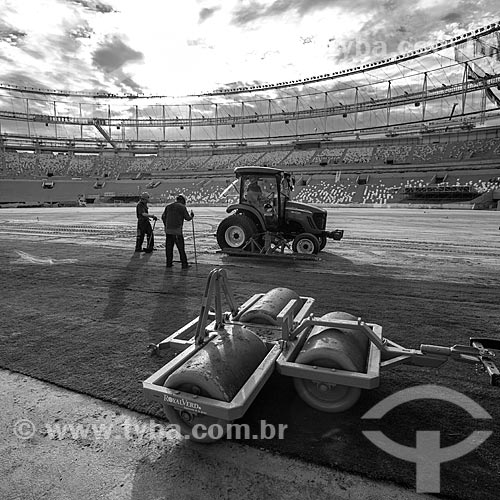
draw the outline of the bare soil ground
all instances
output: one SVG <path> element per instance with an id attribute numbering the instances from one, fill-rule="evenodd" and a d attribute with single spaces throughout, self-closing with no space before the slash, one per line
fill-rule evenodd
<path id="1" fill-rule="evenodd" d="M 158 432 L 166 426 L 165 422 L 107 403 L 14 373 L 1 370 L 0 377 L 3 410 L 0 416 L 2 439 L 0 446 L 0 498 L 7 500 L 48 499 L 55 500 L 106 499 L 113 500 L 208 499 L 285 499 L 289 500 L 320 499 L 344 500 L 353 499 L 421 500 L 427 498 L 399 487 L 307 463 L 228 441 L 208 446 L 185 441 L 174 432 Z M 58 422 L 60 430 L 66 422 L 92 429 L 87 436 L 74 437 L 69 430 L 66 434 L 55 433 Z M 34 433 L 30 438 L 26 433 L 22 439 L 15 434 L 15 430 Z M 22 422 L 31 421 L 35 427 L 23 427 Z"/>
<path id="2" fill-rule="evenodd" d="M 487 386 L 485 376 L 475 376 L 473 367 L 447 365 L 439 373 L 406 367 L 387 374 L 380 389 L 368 392 L 355 411 L 332 419 L 307 408 L 295 395 L 289 381 L 275 376 L 249 411 L 245 421 L 255 426 L 261 419 L 290 424 L 285 442 L 250 443 L 250 448 L 231 441 L 203 448 L 169 434 L 165 439 L 95 439 L 55 439 L 43 429 L 55 422 L 102 423 L 104 418 L 123 429 L 124 417 L 141 422 L 161 422 L 161 409 L 146 405 L 140 392 L 140 383 L 174 354 L 159 360 L 145 356 L 145 345 L 162 340 L 197 314 L 208 271 L 221 266 L 227 269 L 238 302 L 276 286 L 287 286 L 315 299 L 319 315 L 332 310 L 347 311 L 384 326 L 385 335 L 412 348 L 422 343 L 466 343 L 470 334 L 499 336 L 500 216 L 494 212 L 370 209 L 329 210 L 329 229 L 345 228 L 345 240 L 329 243 L 319 262 L 262 261 L 218 255 L 214 232 L 224 213 L 223 209 L 197 209 L 194 227 L 198 265 L 184 274 L 180 269 L 164 270 L 163 230 L 156 227 L 157 253 L 133 256 L 135 225 L 133 208 L 90 208 L 1 210 L 0 215 L 0 268 L 6 279 L 2 301 L 0 366 L 123 405 L 118 407 L 65 391 L 10 372 L 2 372 L 0 383 L 5 408 L 1 428 L 5 434 L 0 491 L 2 498 L 30 498 L 27 487 L 33 488 L 33 498 L 244 498 L 402 498 L 410 498 L 415 465 L 392 459 L 367 444 L 354 422 L 375 403 L 399 389 L 420 383 L 441 383 L 466 393 L 494 415 L 495 437 L 498 442 L 498 390 Z M 443 493 L 455 498 L 482 498 L 494 494 L 499 474 L 497 449 L 491 445 L 443 468 Z M 461 422 L 451 410 L 430 405 L 427 411 L 419 408 L 394 416 L 457 424 L 459 429 L 445 439 L 455 443 L 469 434 L 474 422 Z M 20 439 L 13 434 L 13 426 L 21 417 L 36 422 L 37 431 L 28 439 Z M 393 489 L 344 473 L 349 471 L 406 485 L 410 490 Z M 185 230 L 190 259 L 194 263 L 192 226 L 187 224 Z M 397 441 L 416 428 L 411 426 L 391 435 Z M 387 436 L 394 425 L 393 418 L 385 422 Z M 130 409 L 150 413 L 148 417 L 130 413 Z M 471 471 L 457 478 L 456 469 Z M 367 465 L 367 452 L 375 463 Z M 261 447 L 280 455 L 263 453 Z M 149 211 L 161 215 L 161 207 Z"/>

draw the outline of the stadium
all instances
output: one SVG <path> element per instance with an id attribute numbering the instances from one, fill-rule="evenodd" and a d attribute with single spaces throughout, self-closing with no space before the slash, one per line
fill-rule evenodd
<path id="1" fill-rule="evenodd" d="M 496 209 L 498 204 L 500 139 L 498 130 L 499 84 L 498 40 L 500 25 L 496 23 L 436 44 L 339 72 L 272 84 L 219 90 L 181 98 L 158 96 L 106 94 L 50 90 L 3 85 L 0 89 L 1 148 L 2 206 L 58 204 L 133 202 L 144 187 L 151 191 L 153 201 L 164 202 L 181 188 L 193 204 L 225 204 L 220 195 L 233 179 L 233 168 L 243 165 L 262 165 L 282 168 L 293 173 L 297 181 L 296 199 L 312 203 L 361 206 L 398 204 L 427 206 L 442 205 L 481 209 Z"/>
<path id="2" fill-rule="evenodd" d="M 0 483 L 2 498 L 27 498 L 31 491 L 54 498 L 268 498 L 435 498 L 426 492 L 457 500 L 495 498 L 499 473 L 499 393 L 483 372 L 451 361 L 438 370 L 398 366 L 384 373 L 380 387 L 364 391 L 360 402 L 342 414 L 322 413 L 300 401 L 289 378 L 275 372 L 239 422 L 254 430 L 264 421 L 287 426 L 286 439 L 235 440 L 204 446 L 166 435 L 145 440 L 96 439 L 94 426 L 112 422 L 123 429 L 131 417 L 136 434 L 148 417 L 159 426 L 169 424 L 161 407 L 144 400 L 140 384 L 179 353 L 171 347 L 155 358 L 146 351 L 199 315 L 208 304 L 202 290 L 214 267 L 226 270 L 239 302 L 278 286 L 315 299 L 318 311 L 345 311 L 382 326 L 389 337 L 404 346 L 467 344 L 470 337 L 499 338 L 498 302 L 500 179 L 500 26 L 499 22 L 396 54 L 330 73 L 274 83 L 226 86 L 190 95 L 176 96 L 39 88 L 0 82 L 0 203 L 2 251 L 0 265 L 4 278 L 1 367 L 7 407 L 5 427 L 21 421 L 37 428 L 28 436 L 10 435 L 5 444 L 13 459 L 0 467 L 6 480 Z M 294 177 L 293 200 L 326 209 L 331 224 L 343 226 L 345 239 L 328 245 L 314 261 L 236 257 L 219 252 L 214 234 L 229 205 L 236 203 L 235 168 L 247 166 L 280 168 Z M 382 429 L 396 441 L 415 449 L 415 428 L 442 431 L 442 449 L 468 437 L 477 428 L 492 435 L 478 449 L 458 459 L 440 463 L 440 490 L 416 491 L 415 463 L 388 455 L 364 438 L 365 429 Z M 161 228 L 156 227 L 156 252 L 132 256 L 135 233 L 135 207 L 143 191 L 150 193 L 150 210 L 157 215 L 181 192 L 196 213 L 192 226 L 184 226 L 190 261 L 197 264 L 187 272 L 165 269 Z M 447 387 L 480 404 L 487 416 L 473 418 L 444 401 L 408 402 L 376 422 L 363 420 L 368 411 L 390 395 L 409 387 Z M 91 424 L 95 435 L 52 437 L 51 430 L 58 421 Z"/>

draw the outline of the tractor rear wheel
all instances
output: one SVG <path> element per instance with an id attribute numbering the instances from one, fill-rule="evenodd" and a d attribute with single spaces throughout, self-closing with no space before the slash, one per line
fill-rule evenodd
<path id="1" fill-rule="evenodd" d="M 293 239 L 292 247 L 293 251 L 297 253 L 304 254 L 318 254 L 320 247 L 320 243 L 318 239 L 315 235 L 308 233 L 301 233 Z"/>
<path id="2" fill-rule="evenodd" d="M 228 217 L 220 223 L 217 229 L 217 241 L 221 249 L 227 248 L 236 249 L 242 249 L 249 239 L 257 233 L 257 228 L 254 222 L 250 218 L 245 215 L 236 215 L 236 214 Z"/>

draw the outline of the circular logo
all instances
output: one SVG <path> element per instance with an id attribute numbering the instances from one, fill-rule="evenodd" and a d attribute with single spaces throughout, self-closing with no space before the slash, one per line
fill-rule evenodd
<path id="1" fill-rule="evenodd" d="M 35 434 L 36 428 L 32 421 L 25 419 L 20 419 L 15 422 L 14 426 L 13 431 L 16 437 L 20 439 L 26 440 L 32 438 Z"/>

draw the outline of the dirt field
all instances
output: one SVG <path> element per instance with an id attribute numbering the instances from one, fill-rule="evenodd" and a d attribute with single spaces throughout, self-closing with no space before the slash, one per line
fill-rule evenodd
<path id="1" fill-rule="evenodd" d="M 268 452 L 231 442 L 203 448 L 170 436 L 159 444 L 157 440 L 55 440 L 41 431 L 45 422 L 102 422 L 103 417 L 122 425 L 124 416 L 144 422 L 145 417 L 129 411 L 138 409 L 161 419 L 161 409 L 150 409 L 142 400 L 138 384 L 166 361 L 145 358 L 144 346 L 163 339 L 197 314 L 206 277 L 212 268 L 223 266 L 228 272 L 238 302 L 275 286 L 292 286 L 299 294 L 315 297 L 317 311 L 344 310 L 383 325 L 385 334 L 404 344 L 432 343 L 442 333 L 451 343 L 466 342 L 470 333 L 500 336 L 498 308 L 500 265 L 500 213 L 493 212 L 381 209 L 329 209 L 329 229 L 345 229 L 345 238 L 340 243 L 329 242 L 319 261 L 283 262 L 229 257 L 216 253 L 215 229 L 224 216 L 224 209 L 197 208 L 194 226 L 198 265 L 182 274 L 179 263 L 173 270 L 164 270 L 163 229 L 156 227 L 157 253 L 133 257 L 135 233 L 134 207 L 112 208 L 89 208 L 0 210 L 0 269 L 6 278 L 1 306 L 4 353 L 0 355 L 0 366 L 123 405 L 119 408 L 6 371 L 0 378 L 2 400 L 6 402 L 1 428 L 5 435 L 1 465 L 0 497 L 5 498 L 30 498 L 27 487 L 33 488 L 33 498 L 294 498 L 411 498 L 412 492 L 378 484 L 344 473 L 348 471 L 411 486 L 415 465 L 387 459 L 370 448 L 376 462 L 368 473 L 357 463 L 366 460 L 365 444 L 351 429 L 350 421 L 396 390 L 418 383 L 442 383 L 465 391 L 493 414 L 498 405 L 498 390 L 487 387 L 487 378 L 467 365 L 418 374 L 406 368 L 387 376 L 381 388 L 367 395 L 356 412 L 334 421 L 319 416 L 295 399 L 292 389 L 278 378 L 252 407 L 247 419 L 250 423 L 262 418 L 291 424 L 287 442 L 266 444 Z M 499 473 L 497 453 L 487 448 L 443 468 L 443 493 L 454 498 L 482 498 L 494 490 Z M 460 495 L 465 487 L 452 476 L 457 465 L 471 469 L 471 477 L 493 476 L 493 482 L 482 489 L 464 481 L 478 496 Z M 21 417 L 36 422 L 37 432 L 30 439 L 16 439 L 11 428 Z M 188 223 L 185 230 L 190 261 L 194 263 L 192 226 Z M 152 207 L 149 212 L 160 216 L 161 208 Z M 112 349 L 105 345 L 102 339 L 113 339 Z M 446 408 L 437 420 L 446 421 Z M 95 372 L 87 375 L 86 362 Z M 394 467 L 406 470 L 402 477 Z"/>

